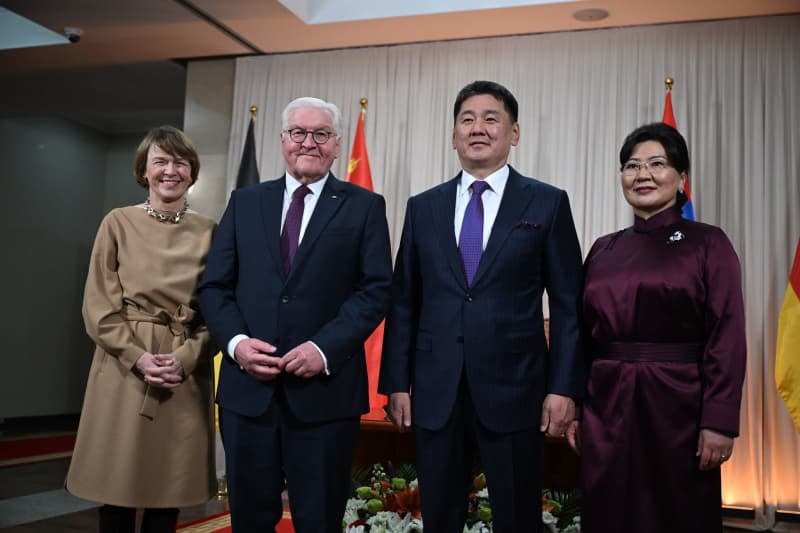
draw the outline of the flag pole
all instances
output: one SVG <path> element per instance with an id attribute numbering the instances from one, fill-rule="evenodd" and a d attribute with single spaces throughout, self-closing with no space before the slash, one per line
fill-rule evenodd
<path id="1" fill-rule="evenodd" d="M 368 104 L 368 100 L 366 97 L 362 97 L 359 102 L 361 108 L 360 112 L 362 120 L 362 121 L 365 120 L 366 111 Z"/>
<path id="2" fill-rule="evenodd" d="M 249 109 L 252 119 L 255 120 L 258 112 L 258 107 L 255 105 L 251 105 Z"/>
<path id="3" fill-rule="evenodd" d="M 664 81 L 665 87 L 667 91 L 671 91 L 674 84 L 674 79 L 671 77 L 666 77 Z"/>

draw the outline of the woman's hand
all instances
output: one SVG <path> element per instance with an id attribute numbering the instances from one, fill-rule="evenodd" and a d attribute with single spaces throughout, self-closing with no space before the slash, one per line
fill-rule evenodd
<path id="1" fill-rule="evenodd" d="M 710 470 L 719 466 L 730 458 L 733 448 L 733 438 L 727 436 L 710 429 L 700 429 L 697 452 L 696 454 L 699 458 L 699 466 L 700 470 Z"/>
<path id="2" fill-rule="evenodd" d="M 145 383 L 152 386 L 169 389 L 173 389 L 180 385 L 184 379 L 184 372 L 181 362 L 172 354 L 153 354 L 149 352 L 145 352 L 137 361 L 135 365 L 142 375 Z"/>

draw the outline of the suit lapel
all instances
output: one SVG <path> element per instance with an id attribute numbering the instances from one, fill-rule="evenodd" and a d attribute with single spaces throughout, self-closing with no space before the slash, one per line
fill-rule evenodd
<path id="1" fill-rule="evenodd" d="M 283 178 L 270 181 L 265 183 L 265 188 L 262 194 L 261 203 L 262 219 L 268 252 L 272 258 L 271 262 L 277 269 L 283 277 L 282 258 L 280 248 L 280 241 L 281 221 L 285 188 L 285 175 Z"/>
<path id="2" fill-rule="evenodd" d="M 341 182 L 330 173 L 312 214 L 296 253 L 288 278 L 296 270 L 296 266 L 302 263 L 308 255 L 315 242 L 332 218 L 343 204 L 346 198 L 346 194 Z"/>
<path id="3" fill-rule="evenodd" d="M 530 187 L 514 169 L 509 166 L 509 175 L 499 209 L 485 249 L 481 257 L 472 285 L 475 286 L 489 269 L 515 225 L 521 218 L 532 199 L 532 191 Z"/>
<path id="4" fill-rule="evenodd" d="M 444 254 L 454 276 L 462 287 L 466 289 L 466 279 L 460 255 L 455 237 L 454 226 L 456 195 L 461 172 L 455 177 L 446 183 L 438 190 L 438 194 L 433 198 L 432 207 L 433 226 L 440 244 L 440 248 Z"/>

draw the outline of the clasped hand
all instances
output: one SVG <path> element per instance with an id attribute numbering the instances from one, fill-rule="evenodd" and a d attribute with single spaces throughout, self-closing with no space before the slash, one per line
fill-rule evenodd
<path id="1" fill-rule="evenodd" d="M 260 381 L 272 381 L 282 372 L 290 373 L 303 378 L 310 378 L 322 372 L 324 368 L 323 358 L 313 343 L 307 341 L 295 347 L 281 357 L 275 355 L 277 348 L 267 342 L 254 338 L 250 338 L 240 341 L 235 347 L 235 359 L 244 370 Z"/>
<path id="2" fill-rule="evenodd" d="M 179 386 L 183 381 L 185 377 L 184 370 L 180 361 L 172 354 L 153 354 L 149 352 L 145 352 L 135 363 L 136 367 L 142 375 L 145 382 L 149 385 L 161 388 L 169 389 L 173 389 Z"/>

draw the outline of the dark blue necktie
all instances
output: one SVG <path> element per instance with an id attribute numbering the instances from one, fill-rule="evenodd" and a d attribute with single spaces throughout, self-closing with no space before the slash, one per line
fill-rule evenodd
<path id="1" fill-rule="evenodd" d="M 312 191 L 306 185 L 302 185 L 293 191 L 291 202 L 286 214 L 283 230 L 281 236 L 281 250 L 284 272 L 288 274 L 290 270 L 298 247 L 299 237 L 304 209 L 304 197 Z"/>
<path id="2" fill-rule="evenodd" d="M 481 195 L 489 187 L 488 183 L 477 179 L 471 185 L 472 193 L 464 214 L 459 241 L 459 248 L 468 286 L 471 286 L 480 261 L 483 249 L 483 234 L 484 210 Z"/>

